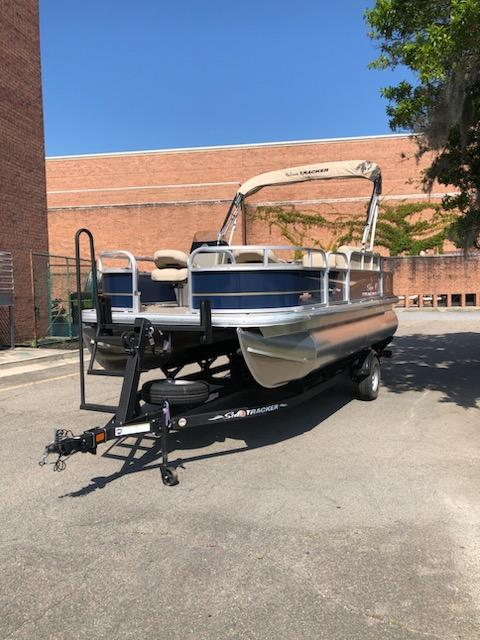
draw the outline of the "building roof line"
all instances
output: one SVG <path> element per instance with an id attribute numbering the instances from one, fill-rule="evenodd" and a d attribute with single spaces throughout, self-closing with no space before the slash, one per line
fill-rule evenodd
<path id="1" fill-rule="evenodd" d="M 216 199 L 176 200 L 164 201 L 155 201 L 135 202 L 62 205 L 48 207 L 48 212 L 74 210 L 103 209 L 126 208 L 180 206 L 224 204 L 229 204 L 232 198 L 218 198 Z M 251 203 L 252 206 L 273 206 L 292 205 L 335 204 L 369 202 L 370 196 L 356 196 L 358 197 L 328 198 L 301 200 L 288 200 L 257 202 Z M 426 193 L 406 194 L 397 194 L 382 196 L 381 201 L 427 200 L 439 199 L 447 195 L 457 195 L 457 192 L 435 192 L 430 194 Z"/>
<path id="2" fill-rule="evenodd" d="M 196 183 L 173 184 L 151 185 L 140 185 L 136 186 L 114 187 L 89 188 L 81 189 L 53 190 L 47 192 L 48 195 L 53 195 L 73 193 L 111 192 L 114 191 L 145 190 L 187 188 L 201 188 L 217 186 L 225 186 L 240 185 L 241 181 L 235 181 L 214 182 Z"/>
<path id="3" fill-rule="evenodd" d="M 318 144 L 338 143 L 352 141 L 356 141 L 389 138 L 408 138 L 415 134 L 407 133 L 399 133 L 395 134 L 384 134 L 343 137 L 299 140 L 253 143 L 243 143 L 239 144 L 173 148 L 129 151 L 112 152 L 85 154 L 80 154 L 53 156 L 46 156 L 46 160 L 50 161 L 76 159 L 84 159 L 110 157 L 180 153 L 185 153 L 220 150 L 258 148 L 264 147 L 295 146 Z"/>

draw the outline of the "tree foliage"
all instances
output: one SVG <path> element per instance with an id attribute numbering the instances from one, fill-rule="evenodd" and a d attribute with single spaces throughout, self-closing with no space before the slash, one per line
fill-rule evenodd
<path id="1" fill-rule="evenodd" d="M 378 69 L 394 68 L 398 66 L 408 67 L 416 79 L 415 84 L 405 79 L 396 85 L 384 88 L 381 93 L 388 101 L 387 111 L 392 130 L 406 130 L 420 134 L 417 138 L 419 156 L 428 150 L 436 151 L 436 157 L 424 176 L 425 187 L 430 188 L 435 180 L 444 185 L 452 185 L 459 190 L 459 196 L 447 196 L 443 203 L 447 211 L 458 210 L 462 216 L 452 223 L 450 236 L 458 245 L 479 247 L 480 215 L 479 174 L 480 160 L 480 0 L 377 0 L 373 8 L 366 11 L 366 18 L 371 28 L 370 37 L 379 43 L 380 54 L 370 65 Z"/>
<path id="2" fill-rule="evenodd" d="M 408 81 L 402 81 L 397 85 L 384 88 L 381 93 L 391 102 L 388 108 L 391 128 L 417 131 L 425 135 L 431 148 L 441 148 L 446 142 L 451 129 L 457 125 L 466 131 L 476 121 L 479 105 L 480 33 L 480 2 L 476 0 L 377 0 L 374 7 L 366 11 L 366 18 L 371 27 L 370 37 L 379 42 L 380 54 L 370 66 L 381 69 L 392 68 L 402 65 L 410 69 L 419 80 L 415 86 Z"/>

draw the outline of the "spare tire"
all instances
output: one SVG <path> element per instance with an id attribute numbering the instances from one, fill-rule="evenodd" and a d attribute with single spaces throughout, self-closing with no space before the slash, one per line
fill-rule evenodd
<path id="1" fill-rule="evenodd" d="M 153 380 L 145 383 L 142 388 L 141 395 L 142 399 L 147 403 L 152 404 L 163 404 L 164 401 L 168 401 L 171 406 L 189 406 L 200 405 L 208 399 L 209 395 L 209 387 L 207 383 L 200 381 L 178 380 Z"/>

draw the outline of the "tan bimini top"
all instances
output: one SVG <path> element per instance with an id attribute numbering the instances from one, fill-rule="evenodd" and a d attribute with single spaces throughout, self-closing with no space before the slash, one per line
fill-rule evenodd
<path id="1" fill-rule="evenodd" d="M 377 193 L 380 193 L 380 181 L 381 173 L 380 168 L 376 163 L 365 160 L 350 160 L 333 162 L 319 163 L 283 169 L 260 174 L 244 182 L 237 191 L 237 197 L 244 198 L 267 186 L 280 185 L 316 180 L 354 178 L 365 178 L 377 183 Z"/>

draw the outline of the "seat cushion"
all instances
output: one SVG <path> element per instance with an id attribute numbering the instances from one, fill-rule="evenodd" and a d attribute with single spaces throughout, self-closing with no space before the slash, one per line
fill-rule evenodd
<path id="1" fill-rule="evenodd" d="M 236 263 L 245 264 L 252 264 L 263 263 L 264 257 L 263 251 L 257 250 L 253 250 L 246 249 L 244 250 L 237 250 L 233 252 L 235 259 Z M 268 263 L 279 263 L 280 261 L 277 256 L 274 255 L 273 251 L 269 250 L 268 255 Z"/>
<path id="2" fill-rule="evenodd" d="M 349 245 L 341 245 L 336 251 L 340 253 L 344 253 L 348 255 L 349 255 L 354 252 L 358 252 L 361 253 L 362 251 L 361 247 L 357 247 Z"/>
<path id="3" fill-rule="evenodd" d="M 343 253 L 347 255 L 349 259 L 350 263 L 350 268 L 357 269 L 361 268 L 361 264 L 362 260 L 360 255 L 356 255 L 352 257 L 352 253 L 362 254 L 362 250 L 361 247 L 356 247 L 348 245 L 342 245 L 336 250 L 340 253 Z"/>
<path id="4" fill-rule="evenodd" d="M 179 282 L 185 282 L 188 276 L 188 272 L 187 268 L 175 269 L 177 268 L 163 268 L 161 269 L 154 269 L 151 273 L 151 278 L 153 281 L 164 282 L 170 282 L 174 283 Z"/>
<path id="5" fill-rule="evenodd" d="M 347 259 L 344 255 L 340 255 L 335 252 L 328 252 L 327 255 L 327 264 L 330 269 L 343 268 L 347 268 Z M 316 253 L 312 253 L 312 267 L 317 267 L 324 268 L 324 259 L 322 254 Z M 307 267 L 309 266 L 309 262 L 308 255 L 303 255 L 303 265 Z"/>
<path id="6" fill-rule="evenodd" d="M 323 253 L 313 252 L 309 255 L 305 253 L 302 258 L 303 267 L 324 268 L 325 266 L 325 259 Z"/>
<path id="7" fill-rule="evenodd" d="M 156 251 L 154 255 L 154 262 L 158 269 L 167 268 L 182 268 L 187 267 L 188 262 L 188 258 L 187 254 L 181 251 L 175 250 L 169 250 L 165 249 Z"/>

